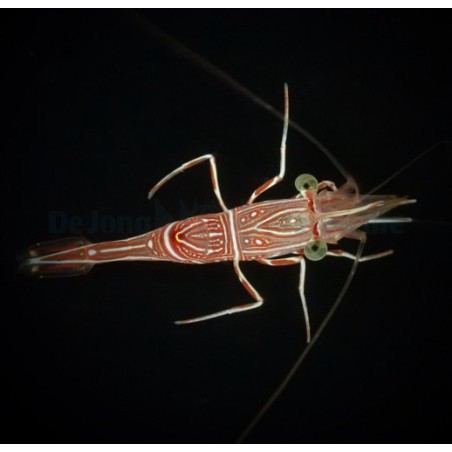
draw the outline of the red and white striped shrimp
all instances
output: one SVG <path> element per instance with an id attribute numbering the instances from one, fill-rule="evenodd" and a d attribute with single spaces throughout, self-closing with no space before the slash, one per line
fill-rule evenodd
<path id="1" fill-rule="evenodd" d="M 210 166 L 213 189 L 223 212 L 196 216 L 171 223 L 150 232 L 123 240 L 93 244 L 82 238 L 57 240 L 53 242 L 39 243 L 28 250 L 27 258 L 21 267 L 24 272 L 39 278 L 85 275 L 95 264 L 122 261 L 165 261 L 188 264 L 205 264 L 232 261 L 237 277 L 254 301 L 217 312 L 175 323 L 180 324 L 197 322 L 253 309 L 262 305 L 264 299 L 248 280 L 240 268 L 240 261 L 254 261 L 271 266 L 300 265 L 299 291 L 305 320 L 307 343 L 312 339 L 304 287 L 306 270 L 305 259 L 319 260 L 326 256 L 349 257 L 357 262 L 383 257 L 393 252 L 388 251 L 365 257 L 360 256 L 366 235 L 357 229 L 394 208 L 416 201 L 391 195 L 362 195 L 352 190 L 356 184 L 351 180 L 339 188 L 331 181 L 318 181 L 309 174 L 301 174 L 295 182 L 299 193 L 290 199 L 255 202 L 260 195 L 284 179 L 286 155 L 286 141 L 289 123 L 288 89 L 286 84 L 284 124 L 281 144 L 280 173 L 264 183 L 253 192 L 245 205 L 230 209 L 224 203 L 218 182 L 216 161 L 214 155 L 208 154 L 189 161 L 167 175 L 150 190 L 148 196 L 149 200 L 162 185 L 181 172 L 208 160 Z M 336 244 L 344 237 L 360 240 L 361 249 L 356 256 L 339 249 L 328 250 L 328 244 Z M 404 218 L 391 221 L 410 221 Z"/>
<path id="2" fill-rule="evenodd" d="M 36 278 L 48 278 L 84 275 L 96 264 L 123 261 L 164 261 L 187 264 L 207 264 L 231 261 L 238 279 L 253 301 L 216 312 L 174 322 L 178 325 L 204 321 L 222 316 L 251 310 L 262 306 L 264 298 L 246 277 L 239 264 L 244 261 L 254 261 L 267 266 L 299 265 L 299 293 L 305 325 L 307 345 L 281 384 L 239 437 L 239 441 L 244 440 L 286 386 L 310 350 L 341 301 L 350 283 L 359 262 L 380 258 L 392 254 L 390 250 L 362 257 L 367 235 L 359 227 L 372 222 L 408 222 L 410 218 L 378 219 L 382 215 L 399 206 L 414 203 L 413 199 L 391 195 L 360 194 L 355 181 L 323 145 L 305 130 L 289 119 L 289 98 L 287 84 L 284 88 L 284 115 L 279 113 L 256 96 L 251 97 L 253 101 L 284 120 L 280 149 L 280 166 L 278 174 L 261 185 L 250 196 L 246 204 L 233 208 L 227 208 L 222 196 L 218 179 L 216 158 L 210 153 L 189 161 L 174 170 L 158 182 L 147 194 L 150 200 L 167 181 L 182 172 L 204 162 L 209 162 L 213 190 L 222 212 L 200 215 L 167 224 L 152 231 L 127 239 L 95 243 L 79 237 L 39 243 L 29 248 L 21 267 L 22 271 Z M 332 162 L 347 181 L 340 187 L 328 180 L 319 181 L 311 174 L 302 174 L 295 181 L 297 192 L 292 198 L 257 202 L 258 197 L 284 179 L 286 170 L 286 143 L 289 125 L 315 144 Z M 312 336 L 305 290 L 306 272 L 306 259 L 317 261 L 327 256 L 352 259 L 354 263 L 338 297 L 316 332 Z M 337 248 L 328 249 L 328 245 L 336 245 L 342 238 L 357 239 L 360 244 L 355 255 Z M 207 69 L 223 78 L 224 74 L 209 65 Z M 165 40 L 171 39 L 157 31 L 157 38 Z M 248 90 L 240 90 L 250 97 Z"/>
<path id="3" fill-rule="evenodd" d="M 304 333 L 295 328 L 286 328 L 286 316 L 284 326 L 278 324 L 272 316 L 270 335 L 263 337 L 263 335 L 257 334 L 253 327 L 264 325 L 261 321 L 272 309 L 285 309 L 283 299 L 288 285 L 285 282 L 276 284 L 276 280 L 267 286 L 277 287 L 278 295 L 269 296 L 267 290 L 261 289 L 266 286 L 255 277 L 251 278 L 246 271 L 254 266 L 241 263 L 256 261 L 267 266 L 294 265 L 293 270 L 299 271 L 299 291 L 302 304 L 301 309 L 297 302 L 301 301 L 295 300 L 294 308 L 299 317 L 295 317 L 297 327 L 299 322 L 302 322 L 302 313 L 305 312 L 306 336 L 311 339 L 309 345 L 305 347 L 303 352 L 279 388 L 260 412 L 257 418 L 268 409 L 269 406 L 281 392 L 280 390 L 293 375 L 294 372 L 310 350 L 325 326 L 325 321 L 331 318 L 331 313 L 343 297 L 358 262 L 374 257 L 381 257 L 390 253 L 389 251 L 365 257 L 362 256 L 365 235 L 359 231 L 360 224 L 377 221 L 382 219 L 376 216 L 384 213 L 383 211 L 413 201 L 397 197 L 374 197 L 361 194 L 357 191 L 356 184 L 330 154 L 326 153 L 347 182 L 337 188 L 332 182 L 327 181 L 317 184 L 312 178 L 305 176 L 301 180 L 308 183 L 307 189 L 303 189 L 303 184 L 297 183 L 296 195 L 290 198 L 291 195 L 281 197 L 284 199 L 260 202 L 259 196 L 264 193 L 270 193 L 268 189 L 274 187 L 278 182 L 286 181 L 291 173 L 285 171 L 285 132 L 282 139 L 279 174 L 253 192 L 247 204 L 245 201 L 236 204 L 244 204 L 234 208 L 228 202 L 225 204 L 221 193 L 226 194 L 228 185 L 222 184 L 221 191 L 217 175 L 216 159 L 210 154 L 205 153 L 210 151 L 189 151 L 192 156 L 206 154 L 196 158 L 176 169 L 155 186 L 150 192 L 151 198 L 162 185 L 181 172 L 197 165 L 210 165 L 213 188 L 222 211 L 220 213 L 206 214 L 169 223 L 167 225 L 144 234 L 122 240 L 116 240 L 104 243 L 91 243 L 79 237 L 38 244 L 29 250 L 27 260 L 22 267 L 24 271 L 39 278 L 69 276 L 87 273 L 95 264 L 133 260 L 132 261 L 165 261 L 170 263 L 185 263 L 190 264 L 213 263 L 217 261 L 224 261 L 225 271 L 231 261 L 243 285 L 252 297 L 247 304 L 247 294 L 244 293 L 242 298 L 240 296 L 230 302 L 230 309 L 209 314 L 209 308 L 195 315 L 207 314 L 187 320 L 183 320 L 175 323 L 198 322 L 210 318 L 256 308 L 262 305 L 263 298 L 266 296 L 266 301 L 270 302 L 258 313 L 255 311 L 240 316 L 229 316 L 233 318 L 219 319 L 217 322 L 207 322 L 205 328 L 195 328 L 190 331 L 184 328 L 171 328 L 169 331 L 175 331 L 176 348 L 182 354 L 193 349 L 199 359 L 198 363 L 188 354 L 187 361 L 190 365 L 185 370 L 183 361 L 173 357 L 167 346 L 155 330 L 155 349 L 150 349 L 146 340 L 150 336 L 149 327 L 159 323 L 158 318 L 144 316 L 142 336 L 131 342 L 134 351 L 140 347 L 140 343 L 145 347 L 136 356 L 133 356 L 133 362 L 148 363 L 150 369 L 160 365 L 160 369 L 163 369 L 162 378 L 152 381 L 148 369 L 136 368 L 136 373 L 131 372 L 132 378 L 139 374 L 143 376 L 143 386 L 136 391 L 136 398 L 143 401 L 142 412 L 139 412 L 145 418 L 149 408 L 150 397 L 143 397 L 143 388 L 152 387 L 156 391 L 161 391 L 161 385 L 168 380 L 171 387 L 167 393 L 172 394 L 176 386 L 171 378 L 166 378 L 170 374 L 165 364 L 155 360 L 155 355 L 161 352 L 165 359 L 174 364 L 174 374 L 178 373 L 183 393 L 187 395 L 190 382 L 187 380 L 187 370 L 205 361 L 210 371 L 214 367 L 208 358 L 211 351 L 208 347 L 197 349 L 193 341 L 186 344 L 186 348 L 179 346 L 181 337 L 187 333 L 195 342 L 198 335 L 208 334 L 208 340 L 213 336 L 219 337 L 222 331 L 226 336 L 227 349 L 223 349 L 217 345 L 221 341 L 212 340 L 212 346 L 220 363 L 224 365 L 222 372 L 226 372 L 228 368 L 236 372 L 236 367 L 232 366 L 228 359 L 236 351 L 232 347 L 246 351 L 249 344 L 249 350 L 254 349 L 251 341 L 248 343 L 251 332 L 251 339 L 255 336 L 259 341 L 259 346 L 254 346 L 256 356 L 249 357 L 248 353 L 243 353 L 246 361 L 240 363 L 240 368 L 248 371 L 247 365 L 256 367 L 257 373 L 247 373 L 245 378 L 239 373 L 238 386 L 229 385 L 230 393 L 237 395 L 237 402 L 227 405 L 232 407 L 238 418 L 233 419 L 241 425 L 244 418 L 255 409 L 256 401 L 264 397 L 272 388 L 266 382 L 270 380 L 261 377 L 272 363 L 274 377 L 280 378 L 280 375 L 294 353 L 298 353 L 298 338 L 303 339 Z M 312 434 L 312 427 L 315 432 L 318 424 L 322 430 L 322 439 L 325 429 L 328 427 L 326 419 L 327 411 L 335 404 L 330 398 L 332 390 L 329 391 L 322 387 L 322 382 L 328 379 L 338 382 L 334 389 L 334 393 L 347 400 L 351 395 L 345 386 L 340 386 L 341 381 L 346 381 L 352 385 L 357 381 L 361 381 L 376 395 L 373 396 L 375 401 L 379 393 L 374 391 L 373 382 L 361 374 L 377 374 L 369 370 L 357 357 L 361 351 L 368 359 L 377 362 L 372 369 L 381 367 L 376 348 L 369 348 L 366 340 L 372 336 L 366 333 L 358 344 L 357 339 L 359 336 L 359 326 L 371 329 L 374 323 L 374 331 L 378 338 L 376 342 L 382 355 L 386 353 L 385 344 L 388 348 L 394 345 L 390 334 L 388 334 L 389 324 L 391 324 L 394 330 L 396 324 L 403 336 L 405 333 L 403 325 L 400 325 L 400 316 L 394 311 L 406 309 L 408 317 L 418 310 L 418 322 L 411 320 L 412 330 L 419 331 L 428 325 L 428 321 L 435 316 L 438 317 L 438 311 L 436 309 L 430 309 L 426 305 L 421 306 L 421 303 L 416 296 L 408 296 L 408 290 L 414 293 L 420 284 L 428 285 L 428 274 L 422 270 L 428 265 L 420 254 L 422 250 L 426 251 L 429 247 L 424 245 L 423 239 L 413 236 L 406 248 L 399 256 L 407 256 L 413 265 L 397 265 L 398 260 L 388 260 L 388 268 L 395 272 L 389 277 L 383 272 L 374 279 L 374 270 L 369 273 L 369 280 L 363 279 L 366 282 L 366 287 L 359 291 L 359 296 L 349 297 L 352 303 L 354 299 L 359 299 L 360 303 L 348 306 L 348 313 L 344 310 L 344 317 L 338 321 L 336 331 L 333 324 L 331 331 L 341 335 L 334 338 L 338 343 L 346 337 L 346 349 L 354 358 L 350 367 L 353 370 L 353 375 L 344 374 L 343 380 L 336 378 L 337 372 L 324 372 L 325 366 L 330 366 L 333 361 L 346 364 L 350 360 L 344 359 L 337 348 L 327 348 L 326 354 L 311 354 L 314 362 L 317 357 L 322 362 L 322 366 L 311 373 L 312 380 L 305 380 L 310 377 L 309 367 L 304 368 L 308 371 L 298 376 L 301 377 L 296 386 L 293 385 L 288 395 L 286 408 L 292 424 L 296 423 L 298 430 L 295 431 Z M 326 320 L 320 323 L 313 305 L 321 306 L 321 298 L 313 296 L 319 293 L 311 289 L 311 277 L 315 286 L 315 270 L 306 260 L 321 258 L 322 256 L 345 257 L 353 260 L 353 267 Z M 169 297 L 172 297 L 172 287 L 165 287 L 164 283 L 152 279 L 154 269 L 158 272 L 160 268 L 169 268 L 168 277 L 170 272 L 189 271 L 188 269 L 174 270 L 174 267 L 160 266 L 158 262 L 154 264 L 142 264 L 146 271 L 144 285 L 141 285 L 137 289 L 139 291 L 138 299 L 146 309 L 160 305 L 161 297 L 155 293 L 160 290 L 165 290 Z M 394 149 L 398 148 L 396 143 L 394 146 L 384 146 L 385 142 L 376 140 L 367 150 L 372 157 L 361 176 L 371 179 L 373 175 L 377 178 L 383 174 L 383 166 L 379 167 L 376 165 L 384 165 L 384 168 L 389 167 L 392 161 L 396 162 L 397 155 L 385 155 L 384 152 L 394 152 Z M 130 167 L 127 167 L 124 173 L 128 178 L 130 173 L 136 170 L 154 165 L 159 168 L 159 171 L 166 171 L 160 161 L 160 155 L 166 152 L 166 146 L 162 146 L 161 143 L 151 142 L 151 147 L 145 137 L 143 141 L 143 150 L 146 150 L 141 157 L 136 154 Z M 95 288 L 97 300 L 100 296 L 102 300 L 102 292 L 109 288 L 97 287 L 97 278 L 99 274 L 92 274 L 92 278 L 88 278 L 90 281 L 84 281 L 80 286 L 79 281 L 73 281 L 73 286 L 65 281 L 63 284 L 47 284 L 48 290 L 57 292 L 60 297 L 59 291 L 61 287 L 64 298 L 67 294 L 72 295 L 72 287 L 83 288 L 81 293 L 74 290 L 74 297 L 78 298 L 74 305 L 78 307 L 84 305 L 83 302 L 89 294 L 90 284 L 91 288 Z M 264 156 L 264 150 L 268 151 L 273 146 L 263 147 L 257 146 L 258 149 L 252 161 L 253 165 L 246 165 L 246 158 L 241 159 L 237 149 L 248 148 L 243 146 L 243 138 L 238 138 L 240 135 L 235 135 L 232 141 L 238 146 L 229 148 L 240 158 L 232 160 L 242 167 L 244 181 L 251 173 L 255 173 L 255 167 L 268 158 Z M 209 281 L 204 277 L 206 269 L 209 275 L 209 268 L 198 268 L 202 279 L 199 282 L 199 291 L 197 287 L 190 289 L 190 295 L 196 298 L 196 303 L 201 303 L 216 297 L 217 290 L 221 290 L 221 280 L 217 285 L 214 280 Z M 224 404 L 218 403 L 219 399 L 209 393 L 208 387 L 203 386 L 196 396 L 192 396 L 191 403 L 187 403 L 185 398 L 180 404 L 178 399 L 178 407 L 186 406 L 192 412 L 193 404 L 201 399 L 199 392 L 204 399 L 209 399 L 209 402 L 218 406 L 218 415 L 213 415 L 203 408 L 215 423 L 222 422 L 226 416 L 224 411 Z M 112 287 L 124 287 L 124 291 L 118 293 L 119 305 L 118 316 L 122 317 L 125 300 L 132 297 L 134 288 L 122 281 L 114 281 L 117 285 L 112 284 Z M 314 79 L 316 86 L 308 77 L 301 87 L 321 89 L 326 98 L 331 94 L 331 89 L 340 92 L 337 85 L 325 86 L 322 80 Z M 350 237 L 359 240 L 359 247 L 355 255 L 335 248 L 336 243 L 339 242 L 341 247 L 343 246 L 341 239 Z M 102 164 L 94 167 L 99 174 L 101 169 L 109 180 L 112 167 L 104 164 L 104 158 L 107 158 L 107 163 L 115 167 L 117 163 L 114 159 L 108 160 L 109 154 L 102 155 L 97 157 L 102 158 Z M 341 280 L 341 278 L 333 275 L 321 264 L 318 266 L 319 272 L 322 272 L 322 284 L 329 285 L 329 281 L 335 278 Z M 285 118 L 285 130 L 288 124 L 316 144 L 321 151 L 326 152 L 320 144 L 294 123 Z M 299 148 L 290 142 L 288 149 L 293 157 L 296 148 L 299 154 L 301 151 L 302 164 L 304 165 L 305 159 L 312 156 L 309 152 L 305 152 L 304 148 Z M 205 432 L 208 432 L 209 426 L 201 423 L 197 419 L 192 421 L 191 426 L 195 427 L 192 430 L 204 436 Z M 186 284 L 175 282 L 174 291 L 179 290 L 180 298 L 189 302 L 191 297 L 187 296 Z M 426 300 L 436 290 L 437 280 L 441 280 L 437 275 L 431 277 L 427 296 L 424 294 L 423 300 Z M 217 156 L 219 170 L 224 166 L 227 168 L 227 155 L 221 150 Z M 171 149 L 166 154 L 174 163 L 165 163 L 168 169 L 179 164 L 177 154 L 171 153 Z M 306 55 L 293 49 L 290 55 L 304 64 Z M 279 115 L 275 110 L 269 109 L 268 104 L 264 104 L 254 96 L 252 100 L 283 119 L 284 115 Z M 104 275 L 109 283 L 116 269 L 106 266 Z M 41 284 L 29 283 L 30 291 L 39 292 L 43 298 L 44 290 L 41 291 Z M 137 418 L 117 416 L 119 425 L 124 422 L 135 423 Z M 421 340 L 413 345 L 405 336 L 404 340 L 398 342 L 407 344 L 404 351 L 415 348 Z M 397 356 L 397 359 L 408 361 L 412 355 L 402 352 L 403 346 Z M 288 416 L 274 416 L 268 419 L 274 422 L 279 418 L 286 428 Z M 386 132 L 380 135 L 394 140 L 394 135 L 386 130 L 386 124 L 379 125 Z M 359 320 L 359 323 L 353 317 L 349 317 L 353 325 L 343 323 L 353 310 Z M 257 132 L 248 134 L 254 139 L 259 139 L 259 127 L 265 127 L 267 123 L 259 124 Z M 351 132 L 354 141 L 357 135 L 354 134 L 353 129 L 344 128 L 344 136 L 348 138 Z M 197 370 L 192 373 L 192 377 L 197 378 L 200 386 L 205 384 Z M 279 332 L 285 329 L 286 340 L 280 343 L 275 338 L 276 335 L 283 337 Z M 237 130 L 234 127 L 224 127 L 224 133 L 233 135 Z M 399 292 L 393 291 L 384 282 L 393 281 Z M 423 202 L 421 190 L 418 190 L 415 197 L 421 201 L 424 208 L 428 203 Z M 186 413 L 178 425 L 177 420 L 171 424 L 181 429 L 182 421 L 185 426 Z M 172 88 L 180 82 L 177 79 L 165 81 Z M 93 367 L 89 363 L 85 369 L 87 375 L 93 375 Z M 59 309 L 71 309 L 71 303 L 58 304 Z M 179 116 L 176 121 L 171 122 L 171 132 L 175 126 L 182 124 Z M 152 132 L 153 125 L 145 115 L 143 120 Z M 397 127 L 405 110 L 403 107 L 398 111 Z M 262 353 L 264 365 L 259 367 L 257 353 Z M 263 381 L 264 389 L 259 397 L 259 389 L 256 382 Z M 242 440 L 256 423 L 254 420 L 241 437 Z M 312 335 L 307 306 L 312 310 Z M 380 309 L 381 318 L 375 317 L 371 309 Z M 335 403 L 345 410 L 351 409 L 347 403 Z M 62 324 L 65 326 L 64 322 L 54 322 L 51 316 L 48 326 Z M 369 110 L 375 108 L 375 105 L 370 98 L 366 104 L 369 105 Z M 170 100 L 163 96 L 163 103 L 172 108 Z M 90 310 L 98 307 L 96 303 L 86 303 Z M 206 373 L 208 379 L 214 381 L 214 391 L 218 388 L 210 373 Z M 304 96 L 297 96 L 297 103 L 306 102 Z M 191 103 L 194 112 L 196 110 L 204 112 L 205 110 Z M 363 86 L 358 84 L 356 92 L 365 97 L 365 91 L 362 94 L 360 90 Z M 423 323 L 425 314 L 432 312 L 431 318 Z M 127 318 L 126 323 L 129 328 L 137 327 Z M 105 322 L 110 327 L 110 319 L 104 315 L 104 311 L 102 310 L 102 319 L 108 318 Z M 413 144 L 403 142 L 406 149 L 413 149 Z M 404 375 L 413 374 L 407 370 L 398 377 L 402 381 Z M 369 309 L 367 317 L 363 317 L 361 309 Z M 428 336 L 428 331 L 422 330 L 422 341 Z M 385 380 L 380 377 L 383 371 L 374 376 L 374 380 Z M 248 407 L 245 404 L 242 406 L 243 395 L 246 393 L 246 400 L 248 401 Z M 406 130 L 402 128 L 401 141 L 405 140 Z M 41 302 L 38 308 L 32 297 L 34 309 L 42 310 Z M 340 128 L 347 125 L 340 121 L 334 126 Z M 103 360 L 95 360 L 99 367 L 104 366 Z M 135 274 L 129 275 L 133 286 L 136 276 Z M 418 181 L 423 193 L 425 184 L 421 180 Z M 154 80 L 150 80 L 153 89 L 159 83 Z M 76 371 L 77 361 L 68 368 Z M 331 71 L 328 77 L 335 78 L 337 73 Z M 155 149 L 155 155 L 148 155 L 149 149 Z M 154 294 L 152 304 L 146 296 Z M 268 269 L 271 274 L 278 274 L 278 270 Z M 298 398 L 295 391 L 301 389 L 303 392 Z M 323 111 L 327 104 L 317 103 Z M 181 148 L 181 142 L 175 142 L 175 148 Z M 270 348 L 273 342 L 279 345 L 273 350 Z M 292 407 L 296 407 L 297 416 L 293 416 Z M 349 106 L 353 106 L 353 99 L 347 99 Z M 308 115 L 312 111 L 310 107 L 304 108 Z M 128 392 L 122 400 L 129 400 L 130 394 Z M 415 127 L 419 129 L 422 122 L 421 118 Z M 165 407 L 169 407 L 167 396 L 164 401 Z M 149 424 L 147 417 L 145 431 L 148 432 Z M 352 149 L 365 149 L 361 146 L 352 146 Z M 102 183 L 105 179 L 96 181 L 96 191 L 99 183 Z M 424 275 L 415 281 L 413 275 Z M 323 176 L 336 181 L 336 176 Z M 119 362 L 118 367 L 122 372 L 123 362 Z M 370 417 L 369 424 L 374 423 L 375 417 Z M 313 396 L 314 403 L 309 403 L 309 396 Z M 162 123 L 165 123 L 167 118 L 164 114 L 162 117 Z M 311 169 L 312 162 L 302 170 Z M 150 75 L 145 73 L 143 78 L 149 83 L 147 77 Z M 190 154 L 180 161 L 190 160 Z M 372 297 L 378 297 L 378 302 L 372 302 Z M 121 411 L 125 412 L 124 405 L 119 404 Z M 162 416 L 161 424 L 165 423 L 167 418 Z M 349 333 L 356 327 L 354 337 Z M 325 244 L 332 245 L 330 249 L 325 249 Z M 130 310 L 135 312 L 135 306 L 129 306 Z M 317 404 L 319 406 L 319 414 L 315 412 Z M 213 140 L 213 144 L 218 147 L 218 141 Z M 191 172 L 188 170 L 186 177 L 190 178 Z M 382 324 L 382 319 L 387 319 L 387 324 Z M 349 91 L 343 94 L 344 97 L 352 93 Z M 241 105 L 234 105 L 239 112 Z M 91 198 L 84 199 L 91 205 Z M 242 117 L 241 112 L 236 114 L 237 118 Z M 147 177 L 140 177 L 141 181 L 146 181 Z M 277 140 L 279 132 L 273 133 Z M 142 95 L 142 91 L 137 89 L 137 94 Z M 163 104 L 155 103 L 159 109 Z M 404 189 L 394 190 L 394 192 L 402 192 Z M 81 350 L 83 358 L 85 356 L 85 350 Z M 62 345 L 62 350 L 65 350 L 67 344 Z M 199 89 L 193 90 L 193 93 L 199 93 Z M 374 149 L 381 149 L 377 155 Z M 336 416 L 342 422 L 342 415 Z M 278 63 L 273 63 L 275 67 L 280 67 Z M 297 74 L 295 72 L 291 78 L 296 78 Z M 222 105 L 219 97 L 217 105 Z M 329 114 L 337 120 L 337 115 Z M 344 142 L 344 150 L 349 142 Z M 220 307 L 210 309 L 212 311 L 218 310 Z M 424 420 L 429 414 L 419 418 Z M 350 430 L 354 436 L 356 429 Z M 298 47 L 304 48 L 295 40 Z M 319 53 L 321 59 L 326 55 Z M 355 124 L 358 129 L 362 123 Z M 181 52 L 182 56 L 186 56 L 186 52 Z M 130 197 L 124 197 L 127 203 Z M 243 336 L 240 337 L 240 330 L 243 331 Z M 55 305 L 48 305 L 53 310 Z M 112 335 L 116 335 L 116 330 L 113 330 Z M 286 353 L 281 353 L 281 346 Z M 357 390 L 356 397 L 361 396 Z M 313 115 L 314 118 L 319 118 L 319 115 Z M 312 425 L 309 425 L 309 419 L 312 420 Z M 190 317 L 190 309 L 186 318 Z M 391 380 L 395 372 L 391 372 Z M 402 272 L 405 271 L 405 281 Z M 110 308 L 113 305 L 109 303 L 107 305 Z M 387 360 L 392 365 L 394 361 Z M 408 278 L 406 275 L 409 272 L 411 274 Z M 317 98 L 313 92 L 313 99 Z M 368 116 L 364 112 L 362 117 Z M 61 206 L 65 200 L 61 199 Z M 405 236 L 404 243 L 408 243 Z M 87 317 L 91 318 L 91 311 Z M 81 330 L 77 324 L 77 331 Z M 91 332 L 91 325 L 87 328 Z M 349 346 L 352 339 L 353 346 Z M 276 358 L 281 357 L 279 363 Z M 146 98 L 144 103 L 149 104 Z M 213 129 L 210 123 L 207 126 Z M 424 138 L 430 141 L 431 137 Z M 298 425 L 303 425 L 303 428 L 299 428 Z M 237 426 L 234 427 L 234 432 L 237 430 Z M 352 78 L 354 84 L 357 80 Z M 156 117 L 160 111 L 155 112 Z M 102 356 L 103 350 L 98 354 Z M 288 60 L 288 55 L 283 58 Z M 125 129 L 128 136 L 129 130 Z M 184 427 L 187 432 L 189 427 Z M 271 434 L 271 429 L 266 430 Z M 228 66 L 222 61 L 222 65 Z M 357 293 L 357 287 L 353 287 Z M 334 296 L 328 299 L 334 300 Z M 72 320 L 72 316 L 66 316 Z M 257 400 L 253 400 L 253 394 Z M 303 411 L 306 417 L 303 419 Z M 77 168 L 83 169 L 82 165 Z M 195 428 L 200 426 L 199 431 Z M 118 187 L 123 186 L 121 182 Z M 204 147 L 206 140 L 202 144 Z M 341 148 L 340 141 L 338 147 Z M 190 149 L 190 145 L 185 148 Z M 370 176 L 368 171 L 370 166 Z M 330 288 L 334 292 L 335 288 Z M 257 316 L 253 318 L 255 312 Z M 384 406 L 380 410 L 382 413 Z M 203 60 L 204 67 L 206 62 Z M 316 173 L 321 174 L 319 170 Z M 414 305 L 417 302 L 417 308 Z M 249 190 L 251 192 L 254 187 Z"/>

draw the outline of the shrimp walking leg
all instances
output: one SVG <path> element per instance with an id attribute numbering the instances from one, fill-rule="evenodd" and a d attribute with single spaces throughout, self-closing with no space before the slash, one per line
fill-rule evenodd
<path id="1" fill-rule="evenodd" d="M 260 195 L 267 190 L 283 180 L 285 174 L 286 160 L 286 144 L 289 121 L 289 110 L 288 91 L 288 87 L 286 83 L 284 86 L 284 102 L 285 106 L 284 115 L 284 120 L 283 131 L 280 148 L 280 171 L 278 175 L 267 181 L 255 190 L 252 194 L 247 202 L 248 205 L 252 204 L 256 199 Z"/>
<path id="2" fill-rule="evenodd" d="M 300 256 L 270 259 L 262 258 L 256 260 L 263 264 L 271 266 L 282 266 L 300 264 L 299 292 L 304 316 L 305 322 L 306 333 L 307 343 L 309 343 L 311 339 L 311 330 L 307 305 L 307 303 L 304 291 L 305 280 L 306 270 L 306 265 L 304 257 L 300 255 Z"/>
<path id="3" fill-rule="evenodd" d="M 245 288 L 248 292 L 256 301 L 252 303 L 245 304 L 210 314 L 194 318 L 175 322 L 177 325 L 199 322 L 226 315 L 233 314 L 253 309 L 260 307 L 263 303 L 263 298 L 257 291 L 249 282 L 241 270 L 239 265 L 239 261 L 234 261 L 234 268 L 237 275 L 240 281 Z"/>
<path id="4" fill-rule="evenodd" d="M 185 163 L 171 172 L 158 182 L 148 193 L 148 199 L 151 199 L 160 188 L 171 179 L 182 172 L 203 162 L 208 160 L 210 164 L 211 176 L 213 188 L 218 201 L 223 211 L 227 211 L 228 210 L 222 198 L 219 186 L 218 179 L 217 171 L 216 162 L 214 155 L 210 154 L 206 154 Z"/>
<path id="5" fill-rule="evenodd" d="M 371 255 L 363 256 L 357 259 L 357 256 L 351 253 L 338 249 L 336 250 L 331 250 L 326 253 L 327 256 L 340 257 L 344 257 L 352 260 L 356 260 L 360 263 L 385 257 L 393 254 L 395 252 L 392 250 L 388 250 L 383 252 L 377 253 Z"/>

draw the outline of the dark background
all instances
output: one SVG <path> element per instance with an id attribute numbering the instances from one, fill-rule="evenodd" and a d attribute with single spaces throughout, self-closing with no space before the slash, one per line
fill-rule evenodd
<path id="1" fill-rule="evenodd" d="M 216 208 L 207 165 L 186 172 L 169 183 L 150 204 L 145 197 L 150 186 L 181 163 L 208 152 L 216 153 L 223 196 L 229 206 L 241 205 L 258 185 L 278 172 L 281 122 L 206 72 L 174 54 L 151 36 L 142 19 L 148 19 L 280 109 L 284 81 L 290 85 L 291 117 L 320 139 L 356 178 L 363 192 L 369 190 L 425 149 L 452 136 L 451 34 L 449 11 L 296 11 L 280 12 L 143 11 L 137 16 L 130 12 L 36 11 L 1 11 L 0 41 L 2 53 L 2 254 L 3 411 L 8 420 L 3 423 L 3 442 L 233 442 L 279 383 L 304 346 L 305 334 L 298 292 L 298 269 L 242 264 L 243 271 L 267 301 L 256 311 L 177 328 L 172 321 L 208 313 L 249 301 L 230 264 L 188 266 L 165 263 L 120 263 L 96 267 L 86 277 L 51 281 L 31 281 L 16 273 L 18 253 L 33 242 L 75 235 L 69 231 L 51 233 L 48 214 L 55 211 L 82 218 L 80 233 L 95 242 L 127 237 L 120 230 L 89 231 L 92 212 L 105 216 L 150 217 L 153 226 Z M 413 196 L 419 203 L 396 212 L 422 221 L 394 229 L 374 228 L 369 235 L 367 253 L 394 248 L 393 257 L 360 265 L 343 304 L 286 391 L 247 439 L 253 442 L 450 442 L 451 365 L 450 352 L 451 323 L 450 294 L 451 147 L 442 145 L 379 191 Z M 309 262 L 306 289 L 314 331 L 331 306 L 349 270 L 351 260 Z M 304 171 L 342 183 L 342 176 L 318 150 L 295 132 L 289 131 L 286 181 L 262 199 L 293 196 L 295 177 Z M 344 241 L 343 248 L 354 251 L 355 242 Z"/>

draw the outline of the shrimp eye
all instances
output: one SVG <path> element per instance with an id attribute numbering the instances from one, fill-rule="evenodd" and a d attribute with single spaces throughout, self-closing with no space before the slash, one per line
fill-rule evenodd
<path id="1" fill-rule="evenodd" d="M 296 187 L 298 191 L 302 192 L 308 190 L 317 190 L 318 185 L 318 181 L 317 180 L 313 175 L 304 173 L 298 176 L 295 181 L 295 187 Z"/>
<path id="2" fill-rule="evenodd" d="M 325 242 L 313 240 L 307 243 L 304 249 L 304 254 L 306 258 L 312 261 L 317 261 L 322 259 L 326 255 L 328 248 Z"/>

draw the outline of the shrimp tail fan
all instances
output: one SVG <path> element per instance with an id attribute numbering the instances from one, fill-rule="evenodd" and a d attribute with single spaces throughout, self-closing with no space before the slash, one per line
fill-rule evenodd
<path id="1" fill-rule="evenodd" d="M 20 259 L 22 261 L 19 267 L 20 272 L 31 277 L 40 279 L 45 278 L 54 278 L 78 276 L 88 273 L 94 264 L 90 258 L 89 252 L 90 242 L 82 237 L 74 237 L 70 238 L 62 239 L 38 243 L 28 248 L 23 254 Z"/>

